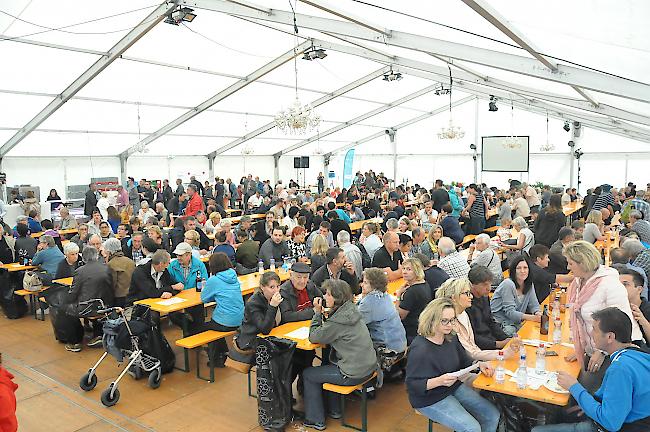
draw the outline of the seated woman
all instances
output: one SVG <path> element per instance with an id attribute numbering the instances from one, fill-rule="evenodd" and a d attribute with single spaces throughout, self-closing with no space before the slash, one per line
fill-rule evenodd
<path id="1" fill-rule="evenodd" d="M 419 334 L 410 346 L 407 368 L 406 383 L 409 400 L 413 408 L 433 421 L 456 431 L 479 432 L 495 432 L 498 425 L 500 414 L 497 408 L 469 386 L 461 382 L 463 377 L 458 378 L 452 373 L 470 365 L 473 361 L 452 331 L 457 320 L 453 303 L 449 299 L 439 298 L 429 303 L 421 314 L 418 329 Z M 480 371 L 488 376 L 493 376 L 493 369 L 486 363 L 480 363 Z"/>
<path id="2" fill-rule="evenodd" d="M 499 245 L 504 248 L 509 250 L 527 254 L 530 249 L 535 243 L 535 239 L 534 234 L 528 226 L 527 220 L 520 216 L 515 218 L 513 222 L 514 228 L 519 231 L 516 244 L 507 244 L 500 240 Z M 513 257 L 512 252 L 509 256 Z"/>
<path id="3" fill-rule="evenodd" d="M 195 257 L 200 259 L 203 256 L 209 254 L 204 250 L 200 250 L 199 246 L 200 244 L 200 237 L 199 233 L 195 230 L 189 230 L 184 233 L 184 242 L 188 243 L 192 248 L 192 255 Z"/>
<path id="4" fill-rule="evenodd" d="M 457 320 L 453 328 L 460 342 L 472 359 L 477 360 L 496 360 L 499 351 L 503 351 L 505 358 L 509 358 L 514 354 L 519 352 L 519 347 L 512 344 L 507 348 L 499 350 L 483 350 L 477 346 L 474 336 L 473 328 L 466 310 L 472 305 L 472 287 L 470 281 L 466 277 L 461 279 L 449 279 L 442 284 L 437 291 L 436 298 L 445 298 L 451 301 L 455 309 Z"/>
<path id="5" fill-rule="evenodd" d="M 68 242 L 63 247 L 63 252 L 65 259 L 61 260 L 57 268 L 55 279 L 73 277 L 74 273 L 76 269 L 83 265 L 83 261 L 79 259 L 79 248 L 77 244 L 72 242 Z"/>
<path id="6" fill-rule="evenodd" d="M 147 229 L 147 236 L 155 242 L 160 248 L 164 248 L 163 243 L 163 234 L 161 228 L 158 226 L 152 226 Z"/>
<path id="7" fill-rule="evenodd" d="M 119 225 L 121 222 L 121 218 L 117 210 L 114 206 L 109 206 L 107 209 L 107 214 L 108 216 L 107 221 L 110 225 L 112 229 L 113 233 L 117 233 L 117 229 Z"/>
<path id="8" fill-rule="evenodd" d="M 39 240 L 37 251 L 32 260 L 32 265 L 41 267 L 42 272 L 39 274 L 44 285 L 48 285 L 55 278 L 57 271 L 60 262 L 65 259 L 63 254 L 57 246 L 52 236 L 48 235 L 42 235 Z"/>
<path id="9" fill-rule="evenodd" d="M 376 369 L 377 359 L 369 332 L 357 308 L 354 304 L 351 289 L 345 281 L 330 279 L 323 283 L 325 306 L 320 298 L 315 298 L 313 304 L 315 313 L 310 326 L 309 340 L 313 343 L 326 344 L 331 347 L 330 364 L 307 368 L 304 372 L 304 397 L 305 415 L 304 426 L 324 431 L 326 410 L 323 398 L 322 383 L 330 383 L 338 385 L 353 385 L 361 383 L 368 379 Z M 327 405 L 330 417 L 340 418 L 339 395 L 328 393 Z"/>
<path id="10" fill-rule="evenodd" d="M 230 260 L 225 253 L 213 253 L 209 259 L 210 275 L 205 287 L 201 292 L 201 299 L 202 303 L 216 302 L 216 306 L 212 314 L 212 319 L 205 326 L 203 330 L 230 331 L 237 330 L 242 323 L 244 312 L 244 306 L 240 283 Z M 213 365 L 217 367 L 224 367 L 227 350 L 227 344 L 223 338 L 210 345 L 208 354 Z"/>
<path id="11" fill-rule="evenodd" d="M 398 224 L 398 234 L 406 234 L 412 237 L 412 233 L 411 222 L 409 218 L 405 216 L 404 216 L 399 219 Z"/>
<path id="12" fill-rule="evenodd" d="M 588 242 L 593 244 L 597 241 L 605 239 L 604 232 L 604 224 L 601 211 L 595 210 L 591 210 L 586 218 L 584 230 L 582 235 L 582 239 Z"/>
<path id="13" fill-rule="evenodd" d="M 236 253 L 234 248 L 227 241 L 227 236 L 225 231 L 220 231 L 215 234 L 215 246 L 212 253 L 220 252 L 225 253 L 231 261 L 234 267 L 236 260 Z"/>
<path id="14" fill-rule="evenodd" d="M 445 234 L 445 236 L 452 238 L 456 244 L 463 242 L 464 237 L 464 233 L 460 225 L 458 217 L 452 215 L 452 206 L 448 203 L 444 205 L 443 204 L 440 214 L 441 219 L 440 224 L 442 230 Z"/>
<path id="15" fill-rule="evenodd" d="M 316 235 L 312 243 L 311 254 L 311 263 L 310 265 L 312 274 L 326 263 L 326 253 L 328 249 L 328 244 L 326 239 L 321 235 Z"/>
<path id="16" fill-rule="evenodd" d="M 379 225 L 375 223 L 371 222 L 367 222 L 363 224 L 361 237 L 359 238 L 361 244 L 363 245 L 371 260 L 377 250 L 381 248 L 383 245 L 381 238 L 379 236 L 380 232 Z"/>
<path id="17" fill-rule="evenodd" d="M 443 236 L 443 228 L 439 225 L 433 225 L 429 231 L 427 237 L 421 246 L 421 252 L 425 255 L 431 260 L 438 259 L 438 242 Z"/>
<path id="18" fill-rule="evenodd" d="M 421 312 L 432 299 L 430 286 L 425 282 L 424 275 L 424 270 L 421 261 L 415 258 L 411 258 L 403 261 L 402 266 L 402 274 L 405 282 L 403 286 L 398 289 L 396 293 L 397 299 L 395 303 L 396 307 L 405 330 L 408 343 L 410 344 L 417 335 L 418 321 Z"/>
<path id="19" fill-rule="evenodd" d="M 218 230 L 219 226 L 221 222 L 221 215 L 220 213 L 215 211 L 215 212 L 210 213 L 209 218 L 205 223 L 204 226 L 206 234 L 211 234 Z"/>
<path id="20" fill-rule="evenodd" d="M 503 280 L 496 289 L 490 302 L 493 316 L 496 321 L 501 324 L 504 331 L 508 336 L 512 336 L 517 332 L 523 321 L 527 320 L 535 322 L 540 322 L 541 318 L 540 306 L 534 288 L 532 276 L 530 272 L 528 263 L 524 256 L 517 256 L 512 261 L 509 268 L 509 278 Z"/>
<path id="21" fill-rule="evenodd" d="M 306 240 L 306 232 L 305 228 L 300 226 L 296 226 L 290 231 L 291 235 L 291 239 L 287 240 L 287 245 L 291 253 L 291 258 L 303 262 L 307 260 L 306 253 L 305 238 Z"/>
<path id="22" fill-rule="evenodd" d="M 375 345 L 382 346 L 397 353 L 405 352 L 407 346 L 405 330 L 401 322 L 390 295 L 386 293 L 388 281 L 386 274 L 379 268 L 369 268 L 363 271 L 362 281 L 360 283 L 362 289 L 361 298 L 358 302 L 357 306 L 368 328 L 372 340 Z"/>
<path id="23" fill-rule="evenodd" d="M 249 350 L 253 348 L 253 344 L 256 338 L 259 333 L 267 334 L 277 325 L 281 322 L 279 304 L 282 303 L 283 299 L 280 293 L 280 278 L 275 272 L 267 271 L 261 276 L 259 286 L 245 304 L 243 320 L 233 341 L 240 350 Z"/>

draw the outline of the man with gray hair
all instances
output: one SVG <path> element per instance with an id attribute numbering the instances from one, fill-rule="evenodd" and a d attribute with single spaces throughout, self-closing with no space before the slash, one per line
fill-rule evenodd
<path id="1" fill-rule="evenodd" d="M 489 235 L 482 233 L 477 236 L 474 243 L 469 247 L 468 261 L 471 267 L 479 265 L 488 268 L 493 275 L 492 285 L 498 285 L 503 280 L 503 276 L 500 258 L 492 248 L 490 248 L 490 239 Z M 479 252 L 475 256 L 474 254 L 475 250 Z"/>
<path id="2" fill-rule="evenodd" d="M 393 233 L 397 232 L 399 225 L 399 223 L 397 219 L 395 218 L 391 218 L 386 221 L 386 227 L 388 232 L 393 232 Z"/>
<path id="3" fill-rule="evenodd" d="M 124 255 L 122 249 L 120 240 L 114 238 L 110 238 L 104 242 L 103 247 L 107 264 L 110 270 L 112 278 L 112 285 L 115 299 L 114 306 L 123 307 L 126 305 L 126 299 L 130 286 L 133 273 L 135 269 L 135 265 L 134 261 Z"/>
<path id="4" fill-rule="evenodd" d="M 101 299 L 106 307 L 113 307 L 114 295 L 111 273 L 109 269 L 100 259 L 99 251 L 95 248 L 87 245 L 83 250 L 82 257 L 86 264 L 78 269 L 74 275 L 73 283 L 69 291 L 70 298 L 72 303 L 77 305 L 77 313 L 86 308 L 86 305 L 79 305 L 81 303 L 96 299 Z M 102 346 L 102 323 L 98 320 L 93 320 L 92 324 L 93 328 L 93 336 L 86 346 L 91 347 Z"/>
<path id="5" fill-rule="evenodd" d="M 128 296 L 130 301 L 140 300 L 150 298 L 161 298 L 166 299 L 172 297 L 175 289 L 181 290 L 183 288 L 181 283 L 180 287 L 174 288 L 172 279 L 167 269 L 171 260 L 169 253 L 165 250 L 159 249 L 152 255 L 151 260 L 144 264 L 136 267 L 132 277 Z"/>
<path id="6" fill-rule="evenodd" d="M 628 228 L 637 234 L 641 242 L 646 244 L 650 244 L 650 222 L 643 219 L 643 214 L 637 209 L 630 211 L 629 216 Z"/>
<path id="7" fill-rule="evenodd" d="M 438 250 L 441 258 L 438 264 L 438 267 L 445 271 L 451 278 L 466 278 L 470 270 L 470 266 L 465 258 L 456 251 L 455 243 L 450 237 L 442 237 L 438 242 Z"/>
<path id="8" fill-rule="evenodd" d="M 631 263 L 635 266 L 640 267 L 645 271 L 646 275 L 650 275 L 650 250 L 646 249 L 641 242 L 637 239 L 621 237 L 621 247 L 626 250 L 629 255 Z"/>
<path id="9" fill-rule="evenodd" d="M 55 277 L 57 279 L 73 277 L 74 273 L 76 269 L 83 265 L 83 261 L 79 257 L 79 252 L 80 250 L 77 244 L 72 242 L 67 242 L 63 247 L 63 252 L 65 259 L 61 260 L 57 268 L 57 271 Z"/>
<path id="10" fill-rule="evenodd" d="M 422 245 L 426 238 L 427 233 L 425 231 L 422 227 L 415 227 L 412 231 L 412 242 L 411 255 L 414 255 L 418 253 L 422 253 Z"/>
<path id="11" fill-rule="evenodd" d="M 346 231 L 340 231 L 337 235 L 337 242 L 339 247 L 343 250 L 348 261 L 352 263 L 355 271 L 355 275 L 357 279 L 361 278 L 363 270 L 362 261 L 362 255 L 360 249 L 355 245 L 350 242 L 350 234 Z"/>
<path id="12" fill-rule="evenodd" d="M 32 260 L 32 265 L 39 266 L 44 273 L 40 275 L 44 285 L 49 285 L 49 284 L 55 276 L 59 263 L 64 259 L 64 255 L 58 248 L 52 236 L 48 235 L 42 235 L 39 239 L 39 243 L 37 247 L 37 251 Z"/>
<path id="13" fill-rule="evenodd" d="M 396 280 L 402 278 L 402 266 L 401 266 L 403 259 L 400 249 L 400 243 L 398 234 L 394 232 L 388 231 L 383 235 L 383 246 L 378 249 L 375 253 L 372 260 L 372 266 L 383 269 L 390 281 Z"/>

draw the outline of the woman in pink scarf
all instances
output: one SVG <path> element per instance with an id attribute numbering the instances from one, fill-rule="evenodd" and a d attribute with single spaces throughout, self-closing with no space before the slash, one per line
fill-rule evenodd
<path id="1" fill-rule="evenodd" d="M 575 347 L 575 354 L 566 359 L 570 361 L 577 360 L 586 371 L 594 373 L 599 371 L 605 360 L 604 353 L 595 348 L 594 342 L 591 336 L 593 328 L 592 313 L 608 307 L 616 307 L 628 315 L 633 324 L 632 335 L 632 340 L 636 341 L 643 339 L 640 329 L 633 318 L 625 287 L 620 283 L 618 273 L 615 269 L 601 265 L 599 252 L 591 243 L 584 241 L 576 241 L 564 247 L 563 253 L 567 260 L 569 269 L 575 277 L 568 290 L 568 302 L 571 306 L 570 311 L 570 323 L 573 340 Z"/>

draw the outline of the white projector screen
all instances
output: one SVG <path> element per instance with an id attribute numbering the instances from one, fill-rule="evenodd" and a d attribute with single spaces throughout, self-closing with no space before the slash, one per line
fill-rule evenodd
<path id="1" fill-rule="evenodd" d="M 482 171 L 493 172 L 529 172 L 529 136 L 483 136 L 482 141 L 481 157 L 482 165 Z M 509 141 L 514 138 L 514 143 Z"/>

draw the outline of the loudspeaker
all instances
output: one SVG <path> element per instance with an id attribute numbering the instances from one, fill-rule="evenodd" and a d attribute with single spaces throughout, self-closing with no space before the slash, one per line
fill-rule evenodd
<path id="1" fill-rule="evenodd" d="M 301 157 L 301 168 L 309 168 L 309 158 L 308 156 L 305 156 Z"/>
<path id="2" fill-rule="evenodd" d="M 296 169 L 301 168 L 301 157 L 294 157 L 294 168 Z"/>

